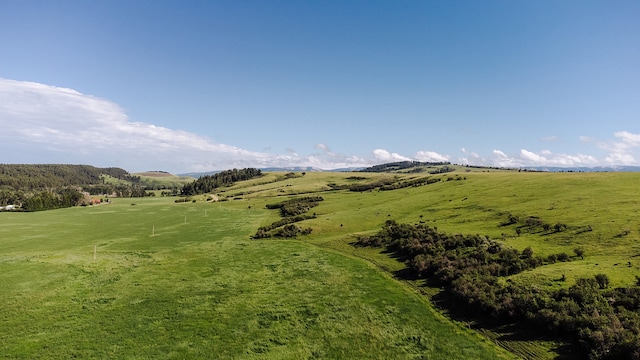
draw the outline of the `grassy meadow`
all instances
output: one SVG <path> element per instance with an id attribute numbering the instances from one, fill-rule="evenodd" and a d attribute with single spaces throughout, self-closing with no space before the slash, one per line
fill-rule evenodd
<path id="1" fill-rule="evenodd" d="M 640 204 L 637 198 L 640 173 L 537 173 L 462 169 L 447 174 L 310 173 L 292 178 L 273 172 L 219 191 L 216 197 L 229 201 L 207 202 L 205 196 L 195 197 L 196 202 L 174 203 L 172 198 L 113 199 L 111 204 L 32 213 L 0 212 L 0 358 L 78 358 L 361 359 L 438 359 L 553 358 L 558 344 L 550 340 L 530 341 L 485 331 L 484 336 L 440 314 L 421 293 L 429 291 L 419 282 L 400 282 L 392 276 L 405 265 L 373 248 L 357 248 L 350 245 L 358 236 L 375 233 L 388 219 L 415 224 L 422 221 L 447 233 L 483 234 L 520 250 L 530 246 L 536 254 L 545 255 L 566 252 L 572 261 L 547 265 L 512 276 L 510 280 L 554 288 L 569 286 L 579 277 L 606 273 L 613 287 L 634 285 L 640 272 Z M 298 225 L 313 228 L 312 234 L 292 240 L 251 240 L 257 228 L 280 220 L 279 213 L 264 206 L 311 193 L 325 199 L 310 211 L 317 216 Z M 355 192 L 331 188 L 381 181 L 398 181 L 426 176 L 442 179 L 432 184 L 387 191 Z M 526 227 L 523 220 L 531 217 L 567 227 L 559 232 Z M 573 253 L 578 247 L 584 250 L 584 260 Z M 521 219 L 516 223 L 506 224 L 510 215 Z"/>
<path id="2" fill-rule="evenodd" d="M 370 262 L 314 245 L 323 240 L 250 240 L 256 228 L 274 216 L 262 205 L 273 198 L 255 198 L 215 203 L 205 201 L 203 197 L 194 202 L 175 204 L 172 198 L 113 199 L 111 204 L 29 213 L 0 212 L 0 358 L 14 359 L 61 358 L 124 358 L 139 359 L 180 358 L 252 359 L 459 358 L 489 359 L 514 357 L 484 338 L 435 312 L 421 295 L 409 287 L 394 280 Z M 314 187 L 311 176 L 304 187 Z"/>
<path id="3" fill-rule="evenodd" d="M 357 174 L 362 180 L 349 180 L 353 173 L 308 173 L 303 177 L 257 186 L 237 185 L 226 192 L 244 193 L 243 198 L 260 206 L 273 201 L 270 197 L 300 194 L 327 190 L 327 183 L 341 183 L 372 182 L 380 178 L 409 179 L 422 176 L 440 177 L 442 181 L 433 184 L 388 191 L 356 192 L 342 191 L 320 192 L 325 200 L 312 210 L 319 216 L 302 224 L 314 228 L 313 234 L 304 238 L 307 242 L 336 248 L 348 252 L 367 251 L 344 246 L 354 240 L 357 235 L 370 234 L 380 229 L 388 219 L 410 223 L 424 222 L 444 232 L 487 235 L 519 250 L 530 246 L 538 256 L 566 252 L 575 261 L 561 262 L 516 275 L 513 280 L 532 281 L 555 287 L 568 285 L 577 277 L 605 273 L 610 277 L 612 286 L 629 286 L 635 283 L 640 269 L 640 173 L 552 173 L 489 171 L 463 171 L 452 174 L 430 175 L 386 174 Z M 535 217 L 552 225 L 560 223 L 568 227 L 563 231 L 528 229 L 523 223 L 527 217 Z M 521 219 L 518 224 L 504 225 L 510 214 Z M 584 249 L 584 260 L 575 256 L 574 248 Z M 278 212 L 274 212 L 262 224 L 275 221 Z M 556 281 L 564 274 L 567 281 L 561 285 Z"/>

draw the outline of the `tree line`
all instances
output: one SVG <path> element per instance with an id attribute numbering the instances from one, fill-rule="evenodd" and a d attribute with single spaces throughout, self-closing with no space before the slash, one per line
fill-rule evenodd
<path id="1" fill-rule="evenodd" d="M 366 192 L 376 190 L 384 191 L 395 190 L 410 187 L 416 187 L 436 183 L 441 181 L 441 179 L 433 177 L 420 177 L 420 178 L 404 180 L 400 180 L 393 178 L 382 179 L 368 183 L 343 184 L 330 183 L 326 185 L 333 190 L 348 190 L 354 192 Z M 353 181 L 367 180 L 367 178 L 361 177 L 350 177 L 346 180 L 355 180 Z"/>
<path id="2" fill-rule="evenodd" d="M 104 183 L 103 177 L 106 175 L 119 179 L 135 183 L 140 181 L 140 177 L 134 176 L 122 169 L 113 167 L 103 168 L 99 168 L 88 165 L 42 164 L 0 164 L 0 188 L 10 188 L 16 190 L 31 190 L 51 188 L 60 188 L 69 186 L 90 185 L 98 185 Z"/>
<path id="3" fill-rule="evenodd" d="M 262 176 L 261 170 L 254 168 L 239 169 L 226 170 L 216 174 L 203 176 L 192 182 L 184 185 L 180 194 L 187 196 L 209 193 L 220 187 L 233 185 L 235 182 L 240 181 L 247 180 Z"/>
<path id="4" fill-rule="evenodd" d="M 89 204 L 89 195 L 114 195 L 118 197 L 141 197 L 147 195 L 144 187 L 140 185 L 140 177 L 131 175 L 123 169 L 111 167 L 107 168 L 99 168 L 87 165 L 41 164 L 0 164 L 0 206 L 17 205 L 19 211 L 37 211 Z M 105 175 L 123 181 L 119 184 L 109 184 L 105 182 Z"/>
<path id="5" fill-rule="evenodd" d="M 445 289 L 440 296 L 446 299 L 443 303 L 453 311 L 462 312 L 468 316 L 481 317 L 497 323 L 515 323 L 537 330 L 541 333 L 563 337 L 581 346 L 585 356 L 591 359 L 640 359 L 640 287 L 609 289 L 609 278 L 604 274 L 598 274 L 591 278 L 580 278 L 570 287 L 558 290 L 550 290 L 503 280 L 504 277 L 558 261 L 570 261 L 583 257 L 583 249 L 575 249 L 575 258 L 565 253 L 555 254 L 545 257 L 536 256 L 530 247 L 520 251 L 505 246 L 484 236 L 476 235 L 446 234 L 424 224 L 401 224 L 389 219 L 379 232 L 372 236 L 359 238 L 354 245 L 363 246 L 383 247 L 396 256 L 406 259 L 407 268 L 403 274 L 408 278 L 427 278 L 429 284 Z"/>
<path id="6" fill-rule="evenodd" d="M 376 165 L 358 171 L 361 172 L 389 172 L 401 170 L 408 169 L 416 167 L 425 166 L 431 167 L 432 166 L 437 166 L 450 165 L 450 162 L 431 162 L 409 161 L 401 161 L 399 162 L 395 162 Z"/>

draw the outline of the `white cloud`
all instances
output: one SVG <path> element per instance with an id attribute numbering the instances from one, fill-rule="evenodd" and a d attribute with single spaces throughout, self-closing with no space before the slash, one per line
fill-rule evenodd
<path id="1" fill-rule="evenodd" d="M 74 90 L 31 82 L 16 81 L 0 78 L 0 151 L 3 162 L 24 163 L 82 163 L 100 166 L 119 166 L 131 171 L 152 170 L 165 170 L 174 172 L 203 171 L 254 166 L 260 167 L 311 166 L 324 169 L 368 166 L 385 162 L 418 160 L 423 161 L 449 161 L 451 156 L 432 151 L 419 151 L 412 157 L 379 148 L 364 156 L 350 155 L 333 152 L 326 143 L 315 144 L 315 153 L 304 155 L 293 149 L 286 149 L 285 154 L 274 154 L 267 150 L 258 152 L 218 143 L 204 136 L 188 132 L 130 120 L 122 108 L 109 100 L 84 94 Z M 584 154 L 558 154 L 546 149 L 539 152 L 523 149 L 511 156 L 497 148 L 485 157 L 466 148 L 460 150 L 463 155 L 458 161 L 465 164 L 510 167 L 533 166 L 564 166 L 637 165 L 640 158 L 640 135 L 625 130 L 613 133 L 613 138 L 605 141 L 585 136 L 579 137 L 583 143 L 597 147 L 605 152 L 600 159 Z M 555 141 L 558 137 L 548 136 L 542 141 Z"/>
<path id="2" fill-rule="evenodd" d="M 566 154 L 558 154 L 554 153 L 549 150 L 543 150 L 539 153 L 533 152 L 525 149 L 521 149 L 518 155 L 510 156 L 499 150 L 494 150 L 494 157 L 491 163 L 496 166 L 513 167 L 540 166 L 554 166 L 563 167 L 584 166 L 586 167 L 599 165 L 599 161 L 594 157 L 590 155 L 578 154 L 574 155 Z"/>
<path id="3" fill-rule="evenodd" d="M 622 131 L 614 133 L 614 136 L 621 139 L 625 145 L 629 147 L 629 148 L 640 147 L 640 134 L 633 134 L 629 132 L 625 131 Z"/>
<path id="4" fill-rule="evenodd" d="M 526 160 L 530 161 L 534 163 L 544 163 L 548 160 L 542 156 L 536 154 L 532 152 L 528 151 L 524 149 L 521 149 L 521 156 Z"/>
<path id="5" fill-rule="evenodd" d="M 417 160 L 427 162 L 445 162 L 449 161 L 449 156 L 443 155 L 433 151 L 418 151 L 415 156 Z"/>
<path id="6" fill-rule="evenodd" d="M 384 162 L 407 161 L 411 161 L 412 159 L 408 157 L 395 153 L 390 153 L 389 151 L 382 149 L 374 149 L 373 152 L 374 158 L 379 161 Z"/>
<path id="7" fill-rule="evenodd" d="M 517 161 L 517 159 L 507 156 L 504 152 L 500 150 L 494 149 L 492 153 L 493 153 L 494 157 L 488 163 L 484 163 L 481 165 L 487 165 L 512 168 L 515 167 L 520 167 L 521 163 Z"/>
<path id="8" fill-rule="evenodd" d="M 594 144 L 601 149 L 607 152 L 607 154 L 604 159 L 605 164 L 610 165 L 637 165 L 640 157 L 640 134 L 636 134 L 626 131 L 620 131 L 614 133 L 615 140 L 603 141 L 587 137 L 581 137 L 582 141 Z"/>
<path id="9" fill-rule="evenodd" d="M 498 158 L 507 159 L 508 157 L 505 153 L 500 150 L 493 149 L 493 154 L 497 156 Z"/>
<path id="10" fill-rule="evenodd" d="M 623 152 L 621 153 L 611 152 L 605 159 L 606 162 L 611 165 L 633 165 L 637 164 L 635 157 L 629 154 Z"/>
<path id="11" fill-rule="evenodd" d="M 466 149 L 464 147 L 460 149 L 462 153 L 471 157 L 471 161 L 468 156 L 463 156 L 458 158 L 458 163 L 464 165 L 479 165 L 484 164 L 484 160 L 475 152 L 471 152 Z"/>
<path id="12" fill-rule="evenodd" d="M 331 152 L 330 148 L 325 144 L 321 143 L 319 143 L 314 146 L 317 149 L 321 150 L 325 152 Z"/>
<path id="13" fill-rule="evenodd" d="M 521 155 L 527 166 L 564 166 L 568 167 L 577 166 L 594 166 L 598 165 L 598 160 L 593 156 L 581 154 L 572 155 L 566 154 L 555 154 L 548 150 L 544 150 L 539 154 L 523 149 L 521 149 Z"/>
<path id="14" fill-rule="evenodd" d="M 190 171 L 203 171 L 236 167 L 258 166 L 314 166 L 327 169 L 339 167 L 368 166 L 375 161 L 333 153 L 326 144 L 315 145 L 322 153 L 303 157 L 290 148 L 285 155 L 251 151 L 233 146 L 219 143 L 200 135 L 145 123 L 131 121 L 121 107 L 111 101 L 84 94 L 74 90 L 37 83 L 0 79 L 0 152 L 13 155 L 2 158 L 4 162 L 50 163 L 84 163 L 100 166 L 119 166 L 131 171 L 149 170 Z M 29 149 L 24 152 L 17 149 Z"/>

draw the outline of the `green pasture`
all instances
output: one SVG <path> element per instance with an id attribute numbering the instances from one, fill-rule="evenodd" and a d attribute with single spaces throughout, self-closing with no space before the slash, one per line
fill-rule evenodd
<path id="1" fill-rule="evenodd" d="M 359 251 L 343 245 L 354 241 L 356 237 L 378 231 L 389 218 L 401 222 L 417 223 L 421 221 L 444 232 L 485 235 L 520 250 L 530 246 L 535 254 L 544 256 L 566 252 L 574 261 L 557 263 L 517 275 L 514 280 L 552 286 L 568 286 L 578 277 L 606 273 L 610 278 L 613 286 L 632 286 L 640 272 L 640 173 L 540 173 L 495 171 L 497 172 L 463 172 L 434 175 L 356 174 L 368 178 L 360 182 L 374 181 L 380 178 L 410 179 L 421 176 L 429 176 L 443 180 L 437 183 L 388 191 L 352 192 L 344 190 L 319 193 L 326 199 L 312 210 L 318 218 L 305 221 L 302 226 L 315 229 L 305 241 L 335 248 L 348 252 Z M 292 193 L 302 193 L 306 190 L 316 191 L 329 182 L 349 184 L 354 173 L 328 174 L 309 173 L 304 177 L 271 184 L 272 190 L 261 190 L 276 195 L 279 189 Z M 527 228 L 523 222 L 529 217 L 535 217 L 550 225 L 565 224 L 567 228 L 559 232 Z M 261 205 L 272 200 L 261 196 L 261 191 L 247 195 L 248 201 Z M 517 224 L 504 225 L 509 215 L 517 216 L 520 220 Z M 584 260 L 574 255 L 576 247 L 584 249 Z M 274 221 L 278 213 L 274 211 L 261 225 Z M 563 275 L 568 280 L 563 283 L 557 282 Z"/>
<path id="2" fill-rule="evenodd" d="M 467 171 L 444 174 L 310 173 L 288 178 L 282 173 L 273 173 L 217 191 L 220 202 L 206 201 L 208 196 L 194 196 L 196 202 L 174 203 L 175 198 L 113 199 L 111 204 L 31 213 L 0 212 L 0 358 L 127 358 L 332 359 L 373 358 L 488 359 L 517 357 L 499 348 L 497 344 L 524 358 L 552 358 L 558 344 L 483 331 L 483 336 L 437 313 L 422 293 L 434 293 L 419 282 L 400 282 L 392 276 L 405 265 L 376 249 L 352 247 L 358 236 L 376 233 L 387 220 L 414 223 L 423 222 L 444 232 L 485 235 L 520 250 L 530 246 L 540 256 L 567 252 L 572 261 L 547 265 L 513 276 L 511 280 L 543 287 L 571 286 L 576 278 L 606 273 L 614 286 L 632 286 L 640 274 L 640 204 L 638 200 L 640 173 L 533 173 L 510 171 Z M 293 239 L 251 240 L 257 229 L 281 219 L 277 210 L 267 210 L 265 205 L 312 193 L 325 199 L 309 211 L 317 216 L 298 225 L 314 229 L 310 235 Z M 442 180 L 437 183 L 388 191 L 331 190 L 332 186 L 408 180 L 426 176 Z M 561 232 L 525 226 L 525 219 L 533 217 L 551 225 L 566 224 Z M 584 250 L 584 260 L 573 253 L 576 247 Z M 506 225 L 509 216 L 518 217 L 518 222 Z"/>
<path id="3" fill-rule="evenodd" d="M 252 187 L 239 183 L 233 191 L 254 191 L 243 199 L 213 203 L 198 197 L 196 203 L 173 203 L 174 198 L 113 199 L 111 204 L 29 213 L 0 212 L 0 358 L 12 359 L 65 358 L 118 359 L 206 358 L 225 359 L 424 359 L 489 359 L 514 357 L 478 334 L 439 315 L 416 290 L 389 277 L 376 263 L 362 259 L 362 253 L 351 253 L 343 239 L 350 237 L 348 231 L 374 230 L 383 216 L 363 215 L 357 204 L 384 206 L 373 194 L 325 193 L 326 201 L 318 209 L 319 217 L 309 224 L 318 230 L 307 240 L 250 240 L 256 228 L 278 217 L 263 206 L 288 192 L 323 189 L 321 175 L 308 176 L 272 183 L 257 181 Z M 348 225 L 338 228 L 331 224 L 339 220 Z M 396 210 L 409 218 L 410 210 Z M 351 216 L 345 207 L 354 207 Z M 360 219 L 367 219 L 363 224 L 354 224 Z"/>

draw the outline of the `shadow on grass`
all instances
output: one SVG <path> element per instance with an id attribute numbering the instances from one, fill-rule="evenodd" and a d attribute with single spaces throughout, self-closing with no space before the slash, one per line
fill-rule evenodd
<path id="1" fill-rule="evenodd" d="M 555 344 L 549 349 L 555 353 L 554 359 L 566 360 L 583 359 L 587 356 L 578 345 L 556 333 L 523 323 L 509 322 L 500 321 L 490 316 L 482 315 L 478 312 L 462 306 L 456 306 L 456 302 L 452 299 L 447 290 L 441 289 L 436 295 L 432 296 L 431 300 L 435 307 L 452 319 L 466 324 L 470 328 L 483 334 L 502 347 L 525 359 L 534 359 L 547 358 L 542 354 L 537 353 L 535 343 L 545 342 Z M 430 285 L 428 281 L 426 286 Z"/>
<path id="2" fill-rule="evenodd" d="M 432 277 L 418 277 L 417 273 L 408 267 L 390 273 L 396 278 L 405 281 L 424 295 L 429 297 L 433 305 L 440 311 L 451 319 L 464 323 L 470 328 L 483 334 L 500 346 L 525 359 L 544 359 L 549 357 L 549 351 L 553 352 L 553 358 L 565 360 L 576 359 L 583 359 L 587 356 L 580 347 L 575 343 L 547 330 L 524 323 L 509 322 L 499 321 L 492 317 L 464 306 L 459 306 L 443 285 Z M 388 249 L 381 252 L 384 254 L 399 261 L 405 262 L 408 258 Z M 352 242 L 351 246 L 362 246 Z"/>
<path id="3" fill-rule="evenodd" d="M 381 253 L 386 255 L 391 258 L 404 263 L 405 262 L 409 259 L 406 255 L 402 255 L 395 251 L 391 251 L 391 250 L 386 249 L 381 252 Z"/>

